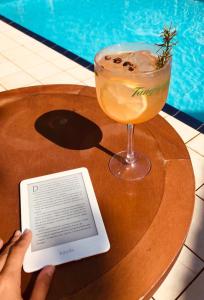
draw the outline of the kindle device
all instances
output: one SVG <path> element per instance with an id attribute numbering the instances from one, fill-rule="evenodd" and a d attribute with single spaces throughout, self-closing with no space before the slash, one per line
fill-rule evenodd
<path id="1" fill-rule="evenodd" d="M 25 272 L 32 272 L 38 270 L 47 265 L 56 265 L 80 259 L 105 252 L 110 249 L 110 245 L 93 188 L 87 168 L 81 168 L 24 180 L 20 184 L 21 208 L 21 219 L 22 231 L 27 228 L 31 229 L 33 235 L 31 244 L 26 253 L 23 266 Z"/>

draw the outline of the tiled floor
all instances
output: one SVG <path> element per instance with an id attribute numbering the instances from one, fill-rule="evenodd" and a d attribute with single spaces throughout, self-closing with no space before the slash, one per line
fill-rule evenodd
<path id="1" fill-rule="evenodd" d="M 94 86 L 95 84 L 93 72 L 83 67 L 75 61 L 71 60 L 5 23 L 0 20 L 0 91 L 2 91 L 24 86 L 59 83 L 70 83 Z M 159 300 L 204 300 L 204 200 L 204 135 L 198 131 L 192 128 L 166 113 L 161 112 L 161 114 L 177 131 L 185 142 L 191 157 L 196 179 L 196 202 L 193 219 L 187 239 L 179 257 L 168 276 L 155 294 L 152 299 Z"/>

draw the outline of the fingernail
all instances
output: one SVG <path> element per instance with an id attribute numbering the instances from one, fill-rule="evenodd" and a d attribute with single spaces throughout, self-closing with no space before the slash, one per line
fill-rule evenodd
<path id="1" fill-rule="evenodd" d="M 51 265 L 45 267 L 46 269 L 46 273 L 50 276 L 52 276 L 55 270 L 55 266 Z"/>
<path id="2" fill-rule="evenodd" d="M 14 237 L 19 237 L 21 235 L 21 231 L 20 230 L 16 230 L 14 234 Z"/>
<path id="3" fill-rule="evenodd" d="M 30 231 L 29 229 L 25 229 L 23 232 L 23 236 L 27 235 Z"/>

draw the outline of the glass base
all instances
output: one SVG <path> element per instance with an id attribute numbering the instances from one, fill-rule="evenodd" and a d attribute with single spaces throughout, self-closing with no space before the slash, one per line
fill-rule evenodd
<path id="1" fill-rule="evenodd" d="M 144 154 L 136 152 L 134 152 L 135 159 L 134 163 L 130 164 L 126 162 L 127 155 L 127 151 L 121 151 L 113 156 L 110 160 L 109 164 L 109 168 L 112 174 L 117 177 L 121 178 L 121 179 L 130 181 L 139 180 L 145 177 L 149 172 L 151 168 L 151 163 L 149 159 Z"/>

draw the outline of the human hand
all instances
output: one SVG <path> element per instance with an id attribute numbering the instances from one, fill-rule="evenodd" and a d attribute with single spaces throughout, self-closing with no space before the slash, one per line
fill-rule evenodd
<path id="1" fill-rule="evenodd" d="M 21 271 L 24 257 L 27 249 L 30 243 L 32 238 L 32 234 L 30 230 L 25 230 L 23 234 L 19 231 L 16 231 L 11 239 L 7 245 L 3 247 L 3 242 L 0 238 L 0 299 L 11 300 L 22 300 L 21 289 Z M 30 300 L 45 300 L 48 292 L 49 288 L 54 272 L 54 266 L 47 266 L 40 272 L 36 280 L 35 284 Z"/>

